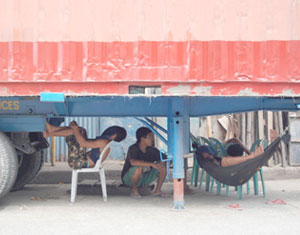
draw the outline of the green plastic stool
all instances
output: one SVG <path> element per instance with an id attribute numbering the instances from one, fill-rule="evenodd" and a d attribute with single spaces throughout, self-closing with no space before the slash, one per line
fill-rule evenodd
<path id="1" fill-rule="evenodd" d="M 218 156 L 222 158 L 222 157 L 226 155 L 226 152 L 224 147 L 222 143 L 218 139 L 211 137 L 210 136 L 209 141 L 210 145 L 215 151 L 218 155 Z M 221 189 L 222 183 L 218 181 L 213 178 L 212 177 L 210 188 L 210 192 L 213 192 L 214 184 L 215 181 L 217 186 L 217 192 L 216 190 L 217 195 L 220 195 L 221 193 Z M 229 186 L 224 184 L 223 183 L 223 187 L 227 188 L 226 189 L 226 196 L 230 195 L 229 194 Z"/>
<path id="2" fill-rule="evenodd" d="M 253 178 L 254 191 L 255 195 L 258 195 L 258 173 L 259 171 L 260 175 L 262 187 L 263 196 L 265 197 L 266 193 L 264 179 L 263 171 L 261 167 L 254 175 Z M 263 140 L 259 139 L 255 141 L 254 141 L 250 149 L 251 152 L 254 152 L 257 147 L 262 143 L 264 150 L 267 147 L 268 143 L 269 142 L 265 139 Z"/>
<path id="3" fill-rule="evenodd" d="M 194 155 L 193 164 L 191 180 L 191 185 L 197 187 L 198 183 L 199 172 L 199 168 L 200 168 L 198 164 L 196 155 L 195 154 L 196 149 L 194 149 Z M 199 145 L 206 144 L 210 145 L 209 140 L 207 138 L 203 137 L 195 138 L 191 133 L 190 136 L 193 141 Z M 202 182 L 204 178 L 205 171 L 202 168 L 201 170 L 200 183 L 200 187 L 202 186 Z"/>
<path id="4" fill-rule="evenodd" d="M 227 155 L 226 150 L 222 143 L 218 139 L 211 137 L 209 138 L 210 144 L 218 154 L 219 157 L 222 157 Z M 242 185 L 240 186 L 235 187 L 236 192 L 237 190 L 237 195 L 238 199 L 242 199 Z M 217 195 L 220 195 L 221 191 L 221 184 L 219 181 L 215 181 L 217 182 Z M 226 196 L 229 196 L 229 185 L 225 185 L 225 184 L 222 186 L 226 188 Z M 247 187 L 247 193 L 249 196 L 250 192 L 250 183 L 249 181 L 246 183 Z M 210 190 L 212 193 L 213 191 L 214 179 L 212 179 Z"/>

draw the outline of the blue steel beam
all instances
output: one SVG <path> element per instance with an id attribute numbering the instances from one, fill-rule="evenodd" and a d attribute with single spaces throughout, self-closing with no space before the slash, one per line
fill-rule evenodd
<path id="1" fill-rule="evenodd" d="M 300 97 L 289 98 L 285 97 L 190 97 L 190 113 L 189 111 L 191 117 L 204 116 L 222 114 L 231 113 L 246 112 L 262 110 L 269 111 L 298 111 L 297 103 L 298 105 L 300 102 Z"/>
<path id="2" fill-rule="evenodd" d="M 27 116 L 22 115 L 8 116 L 4 115 L 0 117 L 0 130 L 4 132 L 29 132 L 27 131 L 33 132 L 37 132 L 44 131 L 45 129 L 45 116 L 31 116 L 27 115 Z"/>
<path id="3" fill-rule="evenodd" d="M 183 98 L 187 100 L 188 112 L 190 117 L 194 117 L 221 114 L 254 111 L 258 110 L 279 111 L 297 111 L 300 103 L 300 98 L 262 97 L 191 97 L 180 97 L 160 96 L 156 97 L 124 96 L 106 96 L 104 97 L 66 97 L 65 102 L 66 107 L 53 106 L 53 102 L 41 102 L 39 97 L 34 97 L 0 98 L 0 115 L 36 115 L 59 116 L 106 116 L 110 117 L 135 116 L 168 116 L 168 101 Z"/>
<path id="4" fill-rule="evenodd" d="M 68 108 L 66 104 L 67 103 L 54 103 L 55 109 L 58 117 L 59 116 L 69 116 L 69 113 Z"/>

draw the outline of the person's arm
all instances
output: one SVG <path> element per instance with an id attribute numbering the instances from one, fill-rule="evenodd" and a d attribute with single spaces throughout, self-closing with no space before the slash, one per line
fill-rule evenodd
<path id="1" fill-rule="evenodd" d="M 238 164 L 246 161 L 250 159 L 254 158 L 258 156 L 262 153 L 263 153 L 263 147 L 260 145 L 254 152 L 246 156 L 242 156 L 234 157 L 227 156 L 223 157 L 221 161 L 221 165 L 222 167 L 226 167 Z"/>
<path id="2" fill-rule="evenodd" d="M 79 130 L 79 128 L 76 122 L 74 121 L 70 123 L 70 127 L 72 128 L 74 135 L 76 139 L 76 140 L 80 146 L 80 147 L 91 148 L 100 148 L 101 151 L 109 142 L 109 140 L 102 139 L 92 140 L 88 140 L 84 138 L 81 134 Z"/>
<path id="3" fill-rule="evenodd" d="M 102 158 L 102 162 L 104 162 L 108 156 L 110 152 L 110 148 L 108 148 L 104 154 Z"/>
<path id="4" fill-rule="evenodd" d="M 225 144 L 226 145 L 230 143 L 232 143 L 239 144 L 248 155 L 251 154 L 251 151 L 245 146 L 243 144 L 238 138 L 232 138 L 228 140 L 227 140 Z"/>
<path id="5" fill-rule="evenodd" d="M 130 163 L 132 166 L 145 167 L 152 167 L 160 171 L 165 169 L 165 164 L 164 162 L 160 163 L 148 162 L 142 161 L 140 160 L 130 159 Z"/>
<path id="6" fill-rule="evenodd" d="M 129 150 L 128 155 L 130 158 L 130 162 L 132 166 L 148 167 L 152 167 L 155 168 L 160 171 L 165 169 L 165 162 L 160 162 L 159 151 L 155 148 L 153 148 L 149 147 L 151 148 L 147 150 L 151 152 L 150 153 L 152 157 L 150 161 L 150 162 L 143 161 L 141 160 L 137 160 L 138 158 L 137 153 L 134 151 L 130 151 Z M 157 161 L 157 163 L 154 162 Z"/>
<path id="7" fill-rule="evenodd" d="M 148 167 L 153 167 L 154 163 L 152 162 L 147 162 L 139 160 L 134 159 L 130 159 L 130 164 L 133 166 Z"/>

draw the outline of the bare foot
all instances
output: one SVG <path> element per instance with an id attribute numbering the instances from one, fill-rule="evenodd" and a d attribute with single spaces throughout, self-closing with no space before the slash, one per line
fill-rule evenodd
<path id="1" fill-rule="evenodd" d="M 50 136 L 48 132 L 46 131 L 44 132 L 43 133 L 43 137 L 46 138 Z"/>
<path id="2" fill-rule="evenodd" d="M 132 198 L 136 199 L 140 199 L 143 197 L 136 191 L 132 191 L 130 195 Z"/>
<path id="3" fill-rule="evenodd" d="M 52 125 L 50 125 L 47 121 L 45 127 L 46 125 L 46 132 L 51 133 L 52 131 Z"/>
<path id="4" fill-rule="evenodd" d="M 43 137 L 46 138 L 50 136 L 51 130 L 51 125 L 47 122 L 46 121 L 45 127 L 46 127 L 44 132 L 43 133 Z"/>
<path id="5" fill-rule="evenodd" d="M 91 168 L 95 166 L 95 163 L 90 159 L 92 158 L 88 157 L 89 168 Z"/>
<path id="6" fill-rule="evenodd" d="M 254 153 L 257 155 L 258 155 L 264 152 L 263 146 L 261 144 L 255 149 Z"/>

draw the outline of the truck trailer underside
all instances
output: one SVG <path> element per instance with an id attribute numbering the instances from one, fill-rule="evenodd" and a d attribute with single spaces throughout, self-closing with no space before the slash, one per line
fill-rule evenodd
<path id="1" fill-rule="evenodd" d="M 41 134 L 45 129 L 45 123 L 47 118 L 63 117 L 76 117 L 80 116 L 87 117 L 95 116 L 100 117 L 167 117 L 168 122 L 167 129 L 167 137 L 168 155 L 172 156 L 173 164 L 174 194 L 174 206 L 181 209 L 184 205 L 183 178 L 184 180 L 184 164 L 183 155 L 189 153 L 190 149 L 189 137 L 190 125 L 190 117 L 197 117 L 220 114 L 245 112 L 261 110 L 276 111 L 297 111 L 300 104 L 300 97 L 240 97 L 184 96 L 142 96 L 138 95 L 124 96 L 101 96 L 67 97 L 60 93 L 42 93 L 40 97 L 13 97 L 0 98 L 2 106 L 0 118 L 0 130 L 6 133 L 6 137 L 3 136 L 2 142 L 2 146 L 8 146 L 7 141 L 15 151 L 6 151 L 4 159 L 15 161 L 9 164 L 10 179 L 6 180 L 5 186 L 2 190 L 3 195 L 8 192 L 8 188 L 18 189 L 22 187 L 29 178 L 33 178 L 38 172 L 42 165 L 41 159 L 42 149 L 48 146 L 42 140 Z M 31 164 L 30 170 L 23 172 L 21 176 L 17 176 L 17 166 L 20 159 L 23 160 L 23 168 Z M 14 185 L 13 181 L 18 177 L 24 179 L 21 183 L 17 181 L 20 186 Z M 24 175 L 27 175 L 25 180 Z"/>

